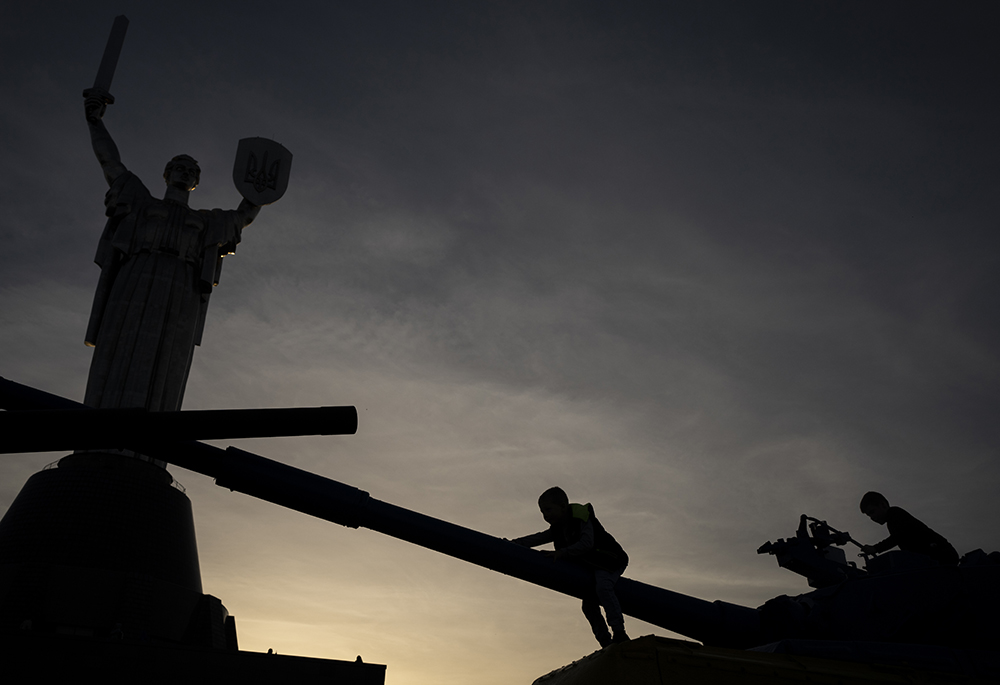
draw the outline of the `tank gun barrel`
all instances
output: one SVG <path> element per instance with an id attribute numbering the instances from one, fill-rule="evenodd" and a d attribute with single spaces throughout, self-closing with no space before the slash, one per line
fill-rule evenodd
<path id="1" fill-rule="evenodd" d="M 65 450 L 116 449 L 152 440 L 203 440 L 315 435 L 333 435 L 354 434 L 357 429 L 357 412 L 355 406 L 337 407 L 208 410 L 152 412 L 142 408 L 116 409 L 41 409 L 0 413 L 0 453 L 14 453 Z"/>
<path id="2" fill-rule="evenodd" d="M 508 541 L 377 500 L 362 490 L 231 447 L 224 451 L 222 475 L 216 476 L 216 484 L 348 527 L 364 527 L 553 590 L 582 599 L 593 594 L 593 582 L 588 571 L 572 563 L 553 561 L 543 554 Z M 712 645 L 742 647 L 759 644 L 759 619 L 757 610 L 722 602 L 709 602 L 622 577 L 616 586 L 616 594 L 625 614 Z"/>
<path id="3" fill-rule="evenodd" d="M 147 455 L 215 479 L 217 485 L 351 528 L 363 527 L 578 598 L 590 597 L 593 589 L 589 571 L 571 563 L 556 562 L 541 553 L 498 538 L 374 499 L 363 490 L 232 447 L 224 450 L 194 441 L 152 441 L 126 445 Z M 758 610 L 722 602 L 710 602 L 624 578 L 615 587 L 623 611 L 631 616 L 714 646 L 746 647 L 761 643 Z M 78 403 L 0 378 L 0 403 L 5 409 L 80 408 Z"/>

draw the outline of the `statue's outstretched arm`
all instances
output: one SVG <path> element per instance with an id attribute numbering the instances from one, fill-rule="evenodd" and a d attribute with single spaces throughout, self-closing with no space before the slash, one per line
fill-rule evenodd
<path id="1" fill-rule="evenodd" d="M 103 123 L 102 118 L 106 110 L 106 101 L 102 96 L 87 90 L 85 94 L 85 113 L 90 131 L 93 149 L 110 187 L 116 179 L 127 170 L 122 163 L 117 146 Z"/>
<path id="2" fill-rule="evenodd" d="M 260 210 L 260 206 L 252 203 L 248 200 L 244 198 L 241 202 L 236 211 L 240 214 L 243 219 L 243 225 L 244 227 L 250 224 L 257 216 Z"/>

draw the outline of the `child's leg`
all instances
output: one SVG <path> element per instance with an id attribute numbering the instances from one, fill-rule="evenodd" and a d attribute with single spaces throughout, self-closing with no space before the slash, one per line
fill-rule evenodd
<path id="1" fill-rule="evenodd" d="M 585 616 L 590 624 L 595 637 L 603 648 L 611 644 L 612 637 L 602 614 L 599 603 L 596 599 L 584 599 L 582 605 L 582 609 Z"/>
<path id="2" fill-rule="evenodd" d="M 596 592 L 600 605 L 604 608 L 608 624 L 616 635 L 625 636 L 624 627 L 624 618 L 617 598 L 614 591 L 614 587 L 622 571 L 612 572 L 601 569 L 595 569 L 595 576 Z"/>

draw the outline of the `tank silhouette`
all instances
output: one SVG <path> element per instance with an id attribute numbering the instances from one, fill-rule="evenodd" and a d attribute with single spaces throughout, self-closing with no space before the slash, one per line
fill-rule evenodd
<path id="1" fill-rule="evenodd" d="M 914 665 L 922 660 L 959 660 L 974 677 L 1000 678 L 1000 553 L 986 554 L 980 550 L 967 554 L 958 566 L 946 567 L 915 554 L 897 551 L 866 559 L 865 569 L 847 561 L 843 546 L 857 543 L 825 522 L 803 515 L 794 537 L 764 543 L 757 552 L 775 555 L 780 566 L 804 576 L 812 590 L 796 596 L 779 595 L 757 608 L 700 599 L 622 577 L 615 590 L 625 614 L 715 647 L 808 653 L 834 659 L 864 652 L 870 660 L 893 659 Z M 217 485 L 345 526 L 368 528 L 580 599 L 593 590 L 588 571 L 571 563 L 554 562 L 538 552 L 495 537 L 377 500 L 363 490 L 232 447 L 224 450 L 194 441 L 149 441 L 137 446 L 147 455 L 213 478 Z M 0 394 L 5 409 L 66 409 L 83 405 L 2 379 Z M 776 643 L 798 644 L 790 649 L 775 647 Z"/>
<path id="2" fill-rule="evenodd" d="M 762 634 L 769 640 L 795 639 L 852 640 L 932 645 L 991 650 L 1000 648 L 1000 626 L 995 618 L 1000 607 L 1000 553 L 986 554 L 981 550 L 968 553 L 957 567 L 941 565 L 926 556 L 897 550 L 866 558 L 865 569 L 847 561 L 843 547 L 849 543 L 860 546 L 848 533 L 834 529 L 825 522 L 802 514 L 795 537 L 765 543 L 756 551 L 774 555 L 780 566 L 804 576 L 813 591 L 794 597 L 780 596 L 766 602 L 759 610 Z"/>

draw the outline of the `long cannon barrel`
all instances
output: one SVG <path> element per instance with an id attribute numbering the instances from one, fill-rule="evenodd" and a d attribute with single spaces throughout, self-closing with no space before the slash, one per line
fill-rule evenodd
<path id="1" fill-rule="evenodd" d="M 150 440 L 203 440 L 315 435 L 333 435 L 354 434 L 357 430 L 357 411 L 353 406 L 335 407 L 212 410 L 152 412 L 142 408 L 130 409 L 70 409 L 32 410 L 0 413 L 0 453 L 123 448 L 127 445 Z"/>
<path id="2" fill-rule="evenodd" d="M 155 441 L 127 445 L 144 454 L 214 478 L 217 485 L 351 528 L 364 527 L 578 598 L 591 597 L 593 590 L 590 572 L 570 562 L 556 562 L 541 553 L 498 538 L 376 500 L 363 490 L 232 447 L 224 450 L 193 441 Z M 716 646 L 745 647 L 761 644 L 759 613 L 753 609 L 719 601 L 709 602 L 622 577 L 615 589 L 623 611 L 631 616 L 700 641 Z M 0 405 L 7 409 L 38 409 L 41 405 L 66 408 L 83 405 L 30 388 L 0 379 Z"/>
<path id="3" fill-rule="evenodd" d="M 226 450 L 221 474 L 216 477 L 216 484 L 348 527 L 363 527 L 581 599 L 593 595 L 593 581 L 589 571 L 571 562 L 554 562 L 543 554 L 508 541 L 408 510 L 373 498 L 365 491 L 231 447 Z M 622 577 L 616 586 L 616 593 L 624 613 L 634 617 L 712 645 L 748 648 L 761 643 L 757 610 L 718 601 L 709 602 Z M 168 462 L 166 455 L 158 456 Z"/>

